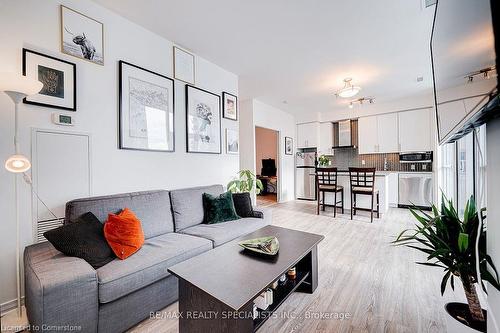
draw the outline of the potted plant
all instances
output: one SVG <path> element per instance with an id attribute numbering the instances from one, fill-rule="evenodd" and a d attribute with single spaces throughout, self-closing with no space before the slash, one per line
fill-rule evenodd
<path id="1" fill-rule="evenodd" d="M 331 163 L 330 159 L 325 155 L 320 155 L 318 159 L 318 162 L 321 167 L 325 167 L 330 165 Z"/>
<path id="2" fill-rule="evenodd" d="M 262 182 L 258 179 L 256 177 L 250 170 L 242 170 L 238 172 L 236 177 L 227 184 L 227 190 L 233 193 L 250 192 L 255 188 L 255 193 L 258 194 L 263 190 L 263 186 Z"/>
<path id="3" fill-rule="evenodd" d="M 486 310 L 482 309 L 476 288 L 476 284 L 480 285 L 486 293 L 485 285 L 482 280 L 488 281 L 494 288 L 500 290 L 500 285 L 498 279 L 498 274 L 490 256 L 486 252 L 486 227 L 481 224 L 473 196 L 467 201 L 462 221 L 452 203 L 443 196 L 440 212 L 434 204 L 431 213 L 427 213 L 417 208 L 409 209 L 418 222 L 413 229 L 404 230 L 392 243 L 396 245 L 403 245 L 424 252 L 427 256 L 427 262 L 417 262 L 417 264 L 431 266 L 443 269 L 444 274 L 441 285 L 441 294 L 443 295 L 448 283 L 454 291 L 455 279 L 460 280 L 464 288 L 467 304 L 459 303 L 448 303 L 445 307 L 449 315 L 447 320 L 449 332 L 473 332 L 477 331 L 486 332 Z M 476 257 L 479 262 L 480 277 L 479 282 L 476 272 Z M 476 242 L 479 225 L 481 231 L 479 236 L 478 253 L 476 251 Z M 488 266 L 492 268 L 492 272 L 488 270 Z"/>

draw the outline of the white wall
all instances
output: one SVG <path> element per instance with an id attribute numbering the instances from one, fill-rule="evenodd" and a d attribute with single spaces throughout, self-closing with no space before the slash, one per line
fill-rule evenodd
<path id="1" fill-rule="evenodd" d="M 500 168 L 500 137 L 500 119 L 498 118 L 486 124 L 487 126 L 486 130 L 487 136 L 487 201 L 487 216 L 488 225 L 487 236 L 487 252 L 491 257 L 498 271 L 500 268 L 500 209 L 499 205 L 500 199 L 500 174 L 498 171 Z M 488 332 L 497 332 L 494 327 L 492 317 L 496 320 L 497 325 L 500 325 L 500 291 L 490 287 L 488 289 L 488 301 L 489 305 L 488 314 Z"/>
<path id="2" fill-rule="evenodd" d="M 255 151 L 255 127 L 257 126 L 275 130 L 279 132 L 279 173 L 278 177 L 280 181 L 279 186 L 279 196 L 280 202 L 294 200 L 295 192 L 295 176 L 294 155 L 285 155 L 284 145 L 285 136 L 293 138 L 295 147 L 296 136 L 295 129 L 296 128 L 294 116 L 286 112 L 263 103 L 255 99 L 246 101 L 240 103 L 240 165 L 242 169 L 256 170 Z"/>
<path id="3" fill-rule="evenodd" d="M 76 63 L 77 67 L 77 78 L 78 102 L 76 115 L 77 125 L 66 130 L 91 133 L 92 139 L 92 186 L 94 195 L 99 195 L 130 191 L 154 189 L 168 189 L 217 183 L 226 184 L 239 168 L 239 156 L 224 154 L 220 155 L 202 154 L 187 154 L 185 144 L 185 111 L 184 84 L 176 81 L 175 108 L 175 153 L 130 151 L 117 149 L 118 75 L 118 60 L 124 60 L 173 78 L 172 51 L 173 42 L 164 39 L 88 0 L 70 0 L 66 1 L 48 0 L 1 0 L 0 5 L 0 40 L 2 45 L 0 49 L 0 72 L 21 72 L 22 66 L 21 52 L 24 47 Z M 97 65 L 60 53 L 60 2 L 103 23 L 105 32 L 105 66 Z M 2 167 L 0 171 L 0 208 L 2 212 L 0 254 L 0 304 L 15 298 L 15 235 L 13 177 Z M 238 95 L 238 77 L 198 56 L 196 70 L 197 86 L 219 94 L 223 91 Z M 30 127 L 59 128 L 49 121 L 53 109 L 22 104 L 20 108 L 20 131 L 21 151 L 30 156 Z M 12 143 L 14 120 L 14 108 L 9 98 L 0 92 L 0 160 L 4 161 L 13 151 Z M 30 194 L 26 185 L 22 184 L 21 199 L 22 245 L 33 242 L 30 209 Z M 238 128 L 238 122 L 222 119 L 222 128 Z"/>

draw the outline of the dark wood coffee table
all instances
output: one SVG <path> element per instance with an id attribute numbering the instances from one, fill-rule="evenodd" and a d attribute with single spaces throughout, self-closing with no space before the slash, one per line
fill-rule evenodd
<path id="1" fill-rule="evenodd" d="M 273 226 L 267 226 L 249 234 L 241 237 L 205 253 L 173 266 L 168 271 L 179 278 L 179 309 L 180 313 L 179 332 L 255 332 L 286 299 L 294 291 L 313 293 L 318 283 L 317 245 L 324 237 L 320 235 Z M 280 244 L 279 253 L 273 257 L 252 254 L 238 246 L 238 241 L 264 236 L 276 236 Z M 296 267 L 297 275 L 294 280 L 288 279 L 286 283 L 278 287 L 273 294 L 273 304 L 265 311 L 259 310 L 259 316 L 253 320 L 253 300 L 292 267 Z"/>

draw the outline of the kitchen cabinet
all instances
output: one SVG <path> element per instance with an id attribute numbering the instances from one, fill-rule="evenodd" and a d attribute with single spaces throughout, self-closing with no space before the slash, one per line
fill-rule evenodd
<path id="1" fill-rule="evenodd" d="M 297 148 L 317 148 L 319 145 L 320 122 L 313 122 L 309 123 L 297 124 Z"/>
<path id="2" fill-rule="evenodd" d="M 329 122 L 325 122 L 327 123 L 320 123 L 319 130 L 320 133 L 319 138 L 319 143 L 318 152 L 321 156 L 323 154 L 326 155 L 332 155 L 333 153 L 333 148 L 332 150 L 333 142 L 333 123 Z"/>
<path id="3" fill-rule="evenodd" d="M 359 154 L 369 154 L 378 152 L 378 131 L 377 127 L 378 125 L 377 116 L 371 116 L 359 118 L 358 123 L 358 134 Z"/>
<path id="4" fill-rule="evenodd" d="M 397 113 L 390 113 L 381 115 L 365 117 L 360 118 L 358 122 L 359 148 L 359 154 L 382 153 L 390 153 L 397 152 L 399 147 L 398 144 L 398 117 Z"/>
<path id="5" fill-rule="evenodd" d="M 377 137 L 378 153 L 391 153 L 398 152 L 399 148 L 398 113 L 390 113 L 389 114 L 377 115 Z"/>
<path id="6" fill-rule="evenodd" d="M 422 110 L 417 110 L 401 112 L 399 114 L 399 134 L 400 152 L 430 151 L 432 150 L 431 143 L 431 109 L 426 109 Z"/>

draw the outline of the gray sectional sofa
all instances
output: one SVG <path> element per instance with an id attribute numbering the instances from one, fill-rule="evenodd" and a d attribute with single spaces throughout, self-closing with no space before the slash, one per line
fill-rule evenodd
<path id="1" fill-rule="evenodd" d="M 210 186 L 166 191 L 149 191 L 73 200 L 66 205 L 65 223 L 73 223 L 81 214 L 91 211 L 104 223 L 109 212 L 117 212 L 126 207 L 131 208 L 141 221 L 145 237 L 145 243 L 139 251 L 125 260 L 117 259 L 96 270 L 82 259 L 63 255 L 47 242 L 27 246 L 24 252 L 25 300 L 29 323 L 44 332 L 78 330 L 82 332 L 121 332 L 149 317 L 150 313 L 162 309 L 178 299 L 177 279 L 166 270 L 170 266 L 214 248 L 245 234 L 252 232 L 271 223 L 270 211 L 263 212 L 264 218 L 243 218 L 239 220 L 210 225 L 202 224 L 203 216 L 202 196 L 204 192 L 217 195 L 224 191 L 221 185 Z"/>

